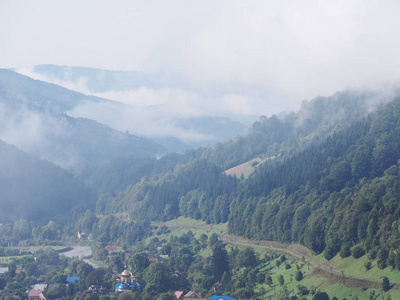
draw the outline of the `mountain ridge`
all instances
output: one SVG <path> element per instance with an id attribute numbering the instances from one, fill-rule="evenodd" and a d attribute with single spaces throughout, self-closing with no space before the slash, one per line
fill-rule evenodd
<path id="1" fill-rule="evenodd" d="M 328 260 L 339 252 L 342 247 L 362 243 L 365 250 L 375 249 L 381 243 L 389 251 L 395 251 L 396 244 L 388 241 L 387 236 L 397 238 L 400 233 L 387 227 L 400 216 L 397 207 L 400 182 L 398 160 L 400 156 L 400 125 L 400 99 L 396 98 L 387 105 L 383 102 L 371 113 L 368 107 L 368 97 L 361 99 L 355 98 L 351 104 L 346 102 L 347 92 L 334 96 L 341 98 L 336 103 L 328 102 L 329 98 L 317 98 L 311 103 L 314 119 L 305 119 L 304 126 L 293 127 L 297 132 L 303 130 L 303 138 L 296 141 L 284 125 L 285 120 L 279 121 L 276 117 L 264 118 L 254 125 L 248 136 L 206 150 L 200 158 L 194 159 L 174 172 L 154 177 L 131 186 L 114 198 L 108 198 L 102 205 L 105 213 L 126 212 L 134 221 L 144 216 L 153 220 L 169 220 L 181 215 L 195 219 L 202 219 L 208 223 L 228 222 L 228 228 L 231 233 L 254 239 L 274 240 L 287 243 L 300 242 L 316 253 L 323 253 Z M 240 149 L 256 155 L 270 153 L 278 156 L 274 159 L 257 165 L 255 172 L 246 179 L 239 179 L 221 174 L 234 151 Z M 260 137 L 261 131 L 273 139 L 263 147 L 268 152 L 256 152 L 250 147 L 260 140 L 250 134 Z M 353 120 L 348 120 L 352 110 L 346 110 L 347 114 L 343 114 L 340 110 L 349 107 L 358 107 Z M 329 108 L 326 119 L 332 122 L 323 123 L 321 107 Z M 300 116 L 291 115 L 286 118 L 291 122 Z M 236 162 L 240 162 L 244 156 L 239 151 Z M 380 188 L 379 196 L 373 190 L 375 185 Z M 314 124 L 324 124 L 322 129 Z M 358 100 L 366 104 L 363 108 Z M 272 131 L 266 133 L 266 127 Z"/>
<path id="2" fill-rule="evenodd" d="M 4 223 L 13 221 L 22 218 L 29 220 L 39 220 L 51 218 L 56 218 L 63 215 L 74 207 L 79 206 L 83 209 L 93 209 L 96 199 L 95 193 L 89 189 L 80 181 L 67 171 L 47 161 L 41 160 L 20 150 L 15 146 L 7 144 L 0 140 L 0 186 L 1 190 L 0 201 L 0 223 Z"/>
<path id="3" fill-rule="evenodd" d="M 168 152 L 165 148 L 147 139 L 118 131 L 96 121 L 83 118 L 74 118 L 65 113 L 84 101 L 111 103 L 116 106 L 112 101 L 91 96 L 87 96 L 56 85 L 38 81 L 11 71 L 0 70 L 0 104 L 1 108 L 0 133 L 7 142 L 14 144 L 26 151 L 68 168 L 75 163 L 87 162 L 92 163 L 106 161 L 118 156 L 127 156 L 142 157 L 163 155 Z"/>

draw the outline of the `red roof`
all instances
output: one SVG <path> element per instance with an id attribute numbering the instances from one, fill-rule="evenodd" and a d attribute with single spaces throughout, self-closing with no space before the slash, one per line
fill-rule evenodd
<path id="1" fill-rule="evenodd" d="M 175 293 L 174 294 L 177 299 L 181 299 L 179 298 L 185 293 L 182 291 L 175 291 Z"/>
<path id="2" fill-rule="evenodd" d="M 39 297 L 42 292 L 41 290 L 30 290 L 28 295 L 29 299 L 31 297 Z"/>
<path id="3" fill-rule="evenodd" d="M 155 261 L 153 262 L 158 262 L 158 258 L 149 258 L 149 259 L 150 262 Z"/>
<path id="4" fill-rule="evenodd" d="M 117 248 L 117 246 L 113 245 L 107 245 L 105 248 L 105 250 L 110 251 L 115 251 Z"/>

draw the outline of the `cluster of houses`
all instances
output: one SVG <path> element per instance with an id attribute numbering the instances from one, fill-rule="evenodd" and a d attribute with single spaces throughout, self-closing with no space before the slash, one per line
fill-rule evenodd
<path id="1" fill-rule="evenodd" d="M 115 287 L 115 293 L 118 294 L 126 290 L 131 290 L 141 291 L 141 287 L 137 285 L 136 281 L 131 272 L 124 270 L 125 271 L 118 275 L 119 279 Z M 186 293 L 182 291 L 176 291 L 174 294 L 177 300 L 208 300 L 207 298 L 203 298 L 200 292 L 190 291 Z M 211 300 L 235 300 L 237 299 L 227 296 L 224 295 L 220 296 L 212 296 Z M 110 253 L 117 250 L 117 246 L 113 245 L 108 245 L 104 248 Z M 214 291 L 216 292 L 220 291 L 221 285 L 222 284 L 218 283 L 214 286 Z M 149 262 L 155 262 L 160 260 L 156 257 L 152 257 L 148 257 Z M 168 258 L 168 255 L 157 255 L 161 258 L 164 259 Z M 175 276 L 181 276 L 179 271 L 177 270 L 174 272 Z M 157 251 L 158 253 L 162 247 L 157 247 Z M 129 256 L 131 255 L 127 253 Z"/>
<path id="2" fill-rule="evenodd" d="M 202 295 L 193 291 L 189 291 L 189 292 L 185 294 L 184 292 L 180 291 L 176 291 L 175 294 L 174 294 L 177 300 L 209 300 L 206 298 L 202 298 Z M 236 299 L 231 297 L 222 295 L 223 296 L 212 296 L 211 300 L 236 300 Z"/>
<path id="3" fill-rule="evenodd" d="M 46 291 L 49 291 L 60 286 L 61 284 L 54 283 L 52 284 L 35 284 L 33 288 L 33 289 L 28 292 L 28 299 L 31 300 L 37 299 L 46 300 L 50 300 L 48 296 L 46 295 Z M 73 277 L 67 277 L 67 281 L 68 283 L 72 283 L 80 280 L 80 277 L 75 276 Z"/>
<path id="4" fill-rule="evenodd" d="M 127 290 L 141 291 L 140 283 L 139 285 L 131 272 L 125 270 L 122 273 L 117 275 L 118 277 L 114 293 L 117 295 Z M 45 294 L 49 291 L 61 285 L 59 284 L 36 284 L 28 293 L 28 299 L 31 300 L 37 299 L 46 300 L 52 300 Z M 207 300 L 207 298 L 203 298 L 201 294 L 194 291 L 190 291 L 186 293 L 182 291 L 176 291 L 174 294 L 177 300 Z M 211 300 L 235 300 L 237 299 L 227 296 L 212 296 Z M 103 288 L 92 286 L 89 290 L 89 292 L 97 294 L 104 294 L 103 291 L 99 291 Z M 117 250 L 117 246 L 113 245 L 109 245 L 104 248 L 110 253 Z M 67 277 L 67 282 L 72 283 L 80 280 L 80 277 L 74 276 L 76 277 Z M 9 271 L 8 267 L 0 268 L 0 277 Z M 83 232 L 78 232 L 78 238 L 91 238 Z M 149 256 L 149 262 L 160 260 L 158 258 Z M 158 255 L 162 259 L 166 259 L 169 255 Z M 175 270 L 175 276 L 180 276 L 180 272 Z M 218 293 L 219 288 L 214 286 L 214 291 Z M 25 270 L 21 269 L 17 269 L 16 272 L 24 272 Z M 105 294 L 109 293 L 107 290 Z M 127 253 L 129 257 L 131 255 Z"/>
<path id="5" fill-rule="evenodd" d="M 115 294 L 119 294 L 124 291 L 129 290 L 141 291 L 141 287 L 135 280 L 132 273 L 126 270 L 120 274 L 118 274 L 119 279 L 115 287 Z M 59 284 L 35 284 L 32 290 L 28 291 L 28 300 L 34 300 L 38 299 L 41 300 L 51 300 L 46 294 L 46 292 L 61 285 Z M 208 300 L 207 298 L 203 298 L 201 294 L 194 291 L 190 291 L 186 293 L 182 291 L 176 291 L 174 294 L 177 300 Z M 235 300 L 237 299 L 227 296 L 222 295 L 220 296 L 212 296 L 211 300 Z M 109 294 L 99 292 L 100 287 L 92 286 L 89 290 L 89 292 L 97 294 Z M 80 280 L 80 277 L 75 276 L 73 277 L 67 277 L 68 283 L 72 283 Z M 8 268 L 3 268 L 5 269 L 0 271 L 8 271 Z"/>

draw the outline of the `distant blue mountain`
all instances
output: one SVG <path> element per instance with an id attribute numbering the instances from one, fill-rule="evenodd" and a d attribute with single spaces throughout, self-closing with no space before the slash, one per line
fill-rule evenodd
<path id="1" fill-rule="evenodd" d="M 143 87 L 150 90 L 173 89 L 192 91 L 197 94 L 202 95 L 210 93 L 217 93 L 213 96 L 218 98 L 219 93 L 223 94 L 219 87 L 215 87 L 207 88 L 196 86 L 179 78 L 173 78 L 164 74 L 126 71 L 114 71 L 82 67 L 59 66 L 47 64 L 35 66 L 33 70 L 36 73 L 44 76 L 53 81 L 59 81 L 77 84 L 83 80 L 85 87 L 93 93 L 100 93 L 110 91 L 119 91 L 136 90 Z M 243 135 L 247 133 L 247 127 L 244 123 L 248 125 L 257 120 L 259 116 L 240 116 L 240 120 L 244 120 L 243 123 L 228 117 L 212 116 L 203 115 L 195 117 L 172 117 L 170 122 L 165 126 L 171 126 L 178 131 L 187 133 L 185 139 L 170 132 L 164 135 L 148 136 L 150 138 L 155 140 L 165 147 L 170 151 L 182 152 L 190 148 L 196 148 L 202 146 L 213 145 L 218 142 L 234 139 L 239 135 Z M 163 118 L 163 113 L 169 109 L 162 104 L 145 107 L 141 109 L 146 111 L 148 115 Z M 191 139 L 190 135 L 200 135 L 203 139 Z M 144 133 L 138 132 L 137 134 L 146 136 Z M 236 87 L 230 87 L 234 92 Z M 99 97 L 93 100 L 100 101 Z M 172 142 L 174 138 L 177 143 Z M 147 123 L 142 126 L 149 126 Z M 182 139 L 178 143 L 178 139 Z"/>
<path id="2" fill-rule="evenodd" d="M 177 83 L 169 78 L 161 74 L 129 71 L 115 71 L 100 69 L 83 67 L 59 66 L 48 64 L 36 65 L 33 70 L 34 72 L 45 76 L 51 79 L 56 79 L 64 81 L 75 82 L 85 77 L 87 88 L 93 92 L 103 92 L 111 90 L 119 91 L 129 89 L 137 89 L 144 86 L 149 88 L 156 89 L 176 87 Z"/>
<path id="3" fill-rule="evenodd" d="M 152 157 L 165 154 L 167 150 L 160 145 L 148 139 L 121 132 L 92 120 L 70 117 L 64 113 L 83 102 L 120 104 L 108 100 L 81 94 L 56 85 L 43 82 L 18 74 L 12 71 L 2 69 L 0 73 L 0 136 L 7 142 L 13 144 L 27 152 L 65 167 L 84 162 L 89 163 L 97 163 L 107 161 L 116 157 L 124 156 L 141 157 Z"/>

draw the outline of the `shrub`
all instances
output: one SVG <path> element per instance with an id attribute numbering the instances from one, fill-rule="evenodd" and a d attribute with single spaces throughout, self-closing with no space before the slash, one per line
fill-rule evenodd
<path id="1" fill-rule="evenodd" d="M 303 275 L 302 271 L 298 270 L 297 272 L 296 270 L 295 276 L 295 280 L 297 281 L 301 281 L 303 279 Z"/>
<path id="2" fill-rule="evenodd" d="M 361 257 L 365 254 L 365 250 L 360 246 L 355 246 L 352 251 L 352 256 L 356 259 L 357 259 Z"/>
<path id="3" fill-rule="evenodd" d="M 378 253 L 377 256 L 377 265 L 379 269 L 383 269 L 386 268 L 387 264 L 388 252 L 385 248 L 381 248 Z"/>
<path id="4" fill-rule="evenodd" d="M 390 288 L 390 283 L 388 278 L 386 277 L 384 277 L 382 283 L 382 288 L 386 293 Z"/>
<path id="5" fill-rule="evenodd" d="M 307 287 L 303 285 L 298 284 L 300 285 L 297 286 L 298 291 L 298 295 L 301 296 L 310 294 L 309 293 L 309 291 Z"/>
<path id="6" fill-rule="evenodd" d="M 373 260 L 377 257 L 377 249 L 375 248 L 373 249 L 371 249 L 368 254 L 368 259 Z"/>
<path id="7" fill-rule="evenodd" d="M 366 271 L 370 270 L 372 266 L 370 261 L 367 261 L 364 265 L 364 266 L 366 270 Z"/>
<path id="8" fill-rule="evenodd" d="M 280 276 L 279 274 L 278 281 L 280 285 L 284 285 L 284 278 L 281 274 Z"/>
<path id="9" fill-rule="evenodd" d="M 351 254 L 351 250 L 349 246 L 348 245 L 344 245 L 340 250 L 340 257 L 343 258 L 349 257 Z"/>

